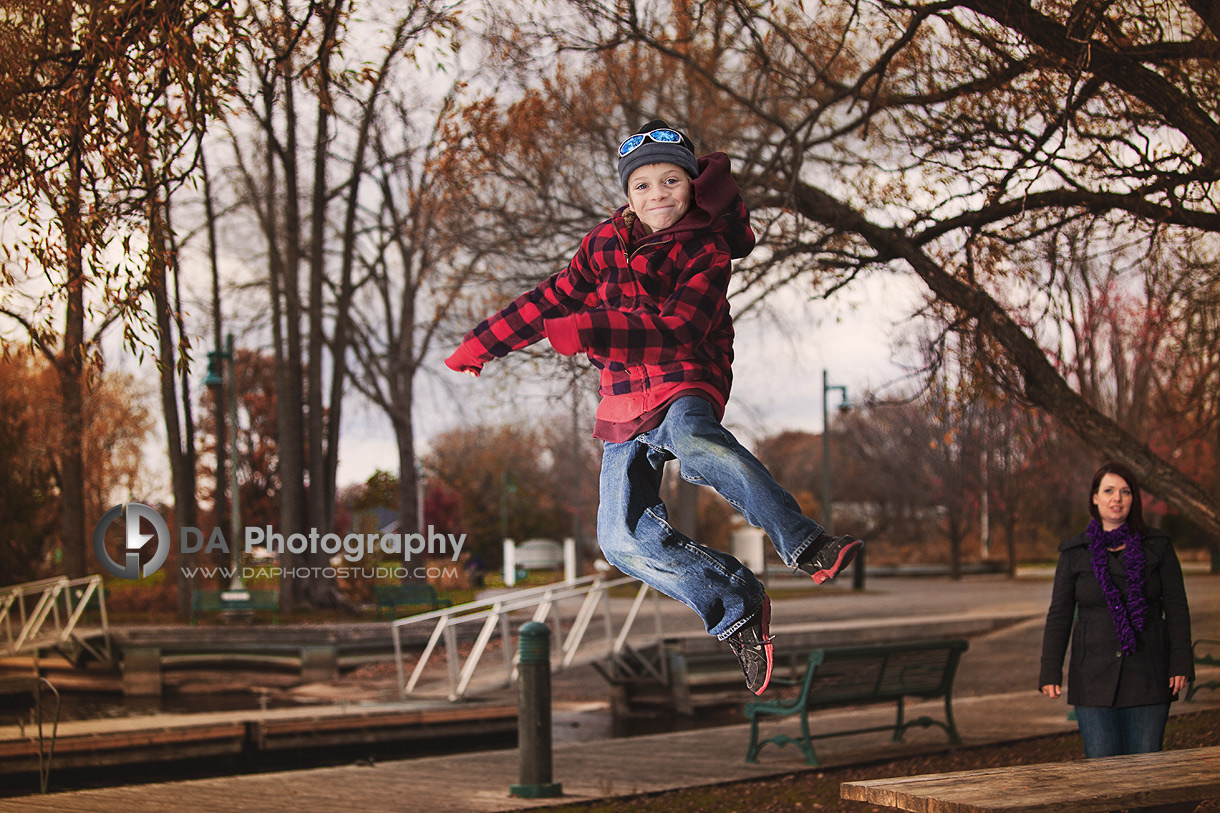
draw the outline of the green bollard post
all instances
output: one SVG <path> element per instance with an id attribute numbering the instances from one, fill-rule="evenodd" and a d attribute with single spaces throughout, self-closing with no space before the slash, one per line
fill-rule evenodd
<path id="1" fill-rule="evenodd" d="M 543 623 L 532 621 L 520 627 L 518 651 L 519 683 L 518 731 L 520 767 L 519 772 L 519 784 L 510 786 L 510 795 L 523 798 L 549 798 L 562 796 L 562 784 L 552 782 L 552 732 L 550 666 L 550 628 Z"/>

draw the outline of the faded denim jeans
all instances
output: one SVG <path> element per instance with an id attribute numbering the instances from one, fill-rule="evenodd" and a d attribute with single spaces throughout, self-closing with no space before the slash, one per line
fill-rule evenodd
<path id="1" fill-rule="evenodd" d="M 752 619 L 760 609 L 765 590 L 753 573 L 736 558 L 693 541 L 670 526 L 659 492 L 665 461 L 676 458 L 681 464 L 681 477 L 694 484 L 711 486 L 753 525 L 766 530 L 782 560 L 794 568 L 798 557 L 823 530 L 819 524 L 802 514 L 794 498 L 775 481 L 766 468 L 721 425 L 709 400 L 691 395 L 673 402 L 660 426 L 623 443 L 605 443 L 601 472 L 598 523 L 598 540 L 609 564 L 692 608 L 702 619 L 708 632 L 722 641 Z"/>
<path id="2" fill-rule="evenodd" d="M 1086 758 L 1095 758 L 1156 752 L 1162 750 L 1162 741 L 1170 707 L 1168 703 L 1121 708 L 1075 705 L 1076 718 L 1083 740 Z"/>

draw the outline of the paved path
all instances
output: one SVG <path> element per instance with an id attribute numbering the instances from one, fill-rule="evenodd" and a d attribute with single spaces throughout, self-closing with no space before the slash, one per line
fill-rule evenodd
<path id="1" fill-rule="evenodd" d="M 515 799 L 507 793 L 519 774 L 516 749 L 344 767 L 123 787 L 0 800 L 0 811 L 123 811 L 331 811 L 339 808 L 371 813 L 382 811 L 502 811 L 544 806 L 555 802 Z M 1035 692 L 1037 651 L 1051 583 L 1043 580 L 1006 581 L 982 577 L 955 583 L 944 580 L 875 580 L 864 595 L 826 590 L 777 602 L 777 622 L 812 617 L 826 620 L 872 618 L 881 626 L 915 614 L 1029 612 L 1030 619 L 974 639 L 959 671 L 954 709 L 964 743 L 977 745 L 1074 730 L 1063 701 L 1050 701 Z M 743 724 L 703 730 L 562 744 L 554 756 L 554 780 L 562 783 L 567 802 L 790 773 L 807 768 L 795 748 L 765 747 L 756 766 L 744 763 L 749 728 Z M 816 748 L 824 765 L 840 765 L 947 747 L 943 731 L 914 729 L 905 742 L 894 746 L 883 733 L 820 740 Z M 1220 577 L 1190 576 L 1187 580 L 1195 637 L 1220 638 Z M 825 712 L 810 717 L 814 730 L 886 723 L 894 717 L 890 705 Z M 1220 692 L 1202 692 L 1193 704 L 1175 703 L 1174 714 L 1220 707 Z M 940 703 L 910 705 L 910 715 L 939 712 Z M 556 685 L 572 690 L 580 676 L 564 675 Z M 793 720 L 767 728 L 768 734 L 796 728 Z"/>

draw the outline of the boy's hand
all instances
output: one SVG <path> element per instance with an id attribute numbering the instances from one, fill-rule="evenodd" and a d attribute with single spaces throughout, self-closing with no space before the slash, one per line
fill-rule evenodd
<path id="1" fill-rule="evenodd" d="M 446 366 L 455 371 L 464 373 L 478 378 L 484 363 L 470 350 L 466 344 L 461 344 L 445 362 Z"/>

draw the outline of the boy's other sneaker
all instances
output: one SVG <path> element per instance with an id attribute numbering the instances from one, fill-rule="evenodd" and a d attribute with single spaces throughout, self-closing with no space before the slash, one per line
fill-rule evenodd
<path id="1" fill-rule="evenodd" d="M 755 695 L 761 695 L 768 686 L 772 674 L 773 664 L 773 644 L 769 633 L 770 599 L 764 595 L 762 606 L 757 618 L 737 631 L 726 639 L 741 664 L 747 686 Z"/>
<path id="2" fill-rule="evenodd" d="M 848 535 L 831 538 L 822 533 L 796 563 L 796 568 L 810 575 L 816 584 L 821 584 L 837 576 L 840 571 L 851 563 L 864 542 Z"/>

